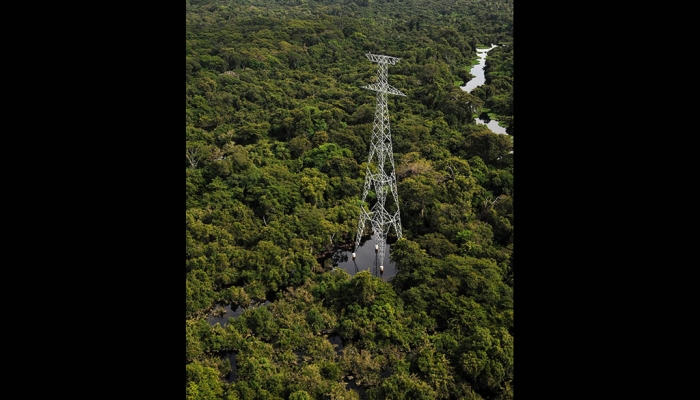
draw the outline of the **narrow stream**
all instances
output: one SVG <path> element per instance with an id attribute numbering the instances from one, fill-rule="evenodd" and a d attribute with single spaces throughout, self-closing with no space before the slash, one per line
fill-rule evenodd
<path id="1" fill-rule="evenodd" d="M 470 73 L 475 76 L 471 80 L 461 87 L 461 89 L 469 93 L 470 92 L 477 87 L 485 83 L 485 75 L 484 71 L 487 53 L 494 48 L 498 46 L 492 44 L 490 48 L 482 48 L 476 50 L 479 60 L 478 64 L 473 67 L 470 71 Z"/>
<path id="2" fill-rule="evenodd" d="M 484 71 L 486 60 L 486 56 L 488 52 L 497 46 L 492 44 L 490 48 L 477 49 L 477 54 L 479 58 L 479 63 L 472 68 L 469 73 L 476 76 L 460 88 L 466 92 L 470 92 L 477 87 L 485 83 L 485 75 Z M 475 120 L 477 124 L 487 125 L 488 128 L 495 133 L 500 134 L 507 134 L 506 129 L 498 124 L 497 120 L 485 120 L 477 117 Z"/>

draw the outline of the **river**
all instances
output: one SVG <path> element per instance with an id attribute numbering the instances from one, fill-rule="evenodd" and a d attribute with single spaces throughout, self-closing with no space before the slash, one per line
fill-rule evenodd
<path id="1" fill-rule="evenodd" d="M 477 49 L 477 54 L 479 58 L 479 63 L 472 68 L 470 72 L 474 77 L 462 87 L 461 85 L 461 89 L 467 92 L 471 92 L 475 88 L 485 83 L 485 75 L 484 71 L 487 53 L 494 48 L 498 46 L 492 44 L 490 48 Z M 484 120 L 476 117 L 476 123 L 486 125 L 492 132 L 499 134 L 507 134 L 506 129 L 498 124 L 497 120 Z"/>

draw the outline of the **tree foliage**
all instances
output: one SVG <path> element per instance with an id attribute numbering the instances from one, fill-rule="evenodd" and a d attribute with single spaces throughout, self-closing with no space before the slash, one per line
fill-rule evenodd
<path id="1" fill-rule="evenodd" d="M 186 1 L 186 395 L 187 399 L 513 399 L 513 379 L 513 100 L 513 0 L 241 0 L 190 0 Z M 388 281 L 364 271 L 351 275 L 343 270 L 324 268 L 324 257 L 354 241 L 375 112 L 375 93 L 360 87 L 376 81 L 376 65 L 367 60 L 365 53 L 388 54 L 402 59 L 388 70 L 389 83 L 406 94 L 387 99 L 404 236 L 390 247 L 397 274 Z M 500 44 L 486 58 L 486 83 L 468 94 L 458 87 L 466 80 L 478 47 Z M 484 110 L 507 124 L 510 135 L 497 135 L 473 121 Z M 234 313 L 221 323 L 210 323 L 217 309 Z"/>

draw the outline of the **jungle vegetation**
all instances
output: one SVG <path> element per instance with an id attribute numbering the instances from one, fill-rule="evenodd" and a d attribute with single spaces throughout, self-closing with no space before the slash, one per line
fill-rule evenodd
<path id="1" fill-rule="evenodd" d="M 513 0 L 186 0 L 186 399 L 513 399 L 513 134 Z M 360 88 L 376 79 L 376 65 L 364 57 L 367 52 L 402 58 L 388 69 L 389 83 L 407 96 L 389 96 L 389 112 L 404 237 L 392 244 L 390 253 L 398 274 L 387 281 L 364 270 L 352 276 L 332 266 L 327 254 L 354 241 L 374 116 L 375 92 Z M 476 48 L 498 44 L 486 60 L 486 83 L 467 94 L 458 87 L 471 79 L 469 70 L 476 60 Z M 483 111 L 507 125 L 508 135 L 496 135 L 474 120 Z M 245 310 L 224 324 L 209 324 L 208 318 L 228 306 Z"/>

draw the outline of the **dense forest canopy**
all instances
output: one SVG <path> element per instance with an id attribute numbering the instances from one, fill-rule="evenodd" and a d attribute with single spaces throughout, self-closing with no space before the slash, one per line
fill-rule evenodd
<path id="1" fill-rule="evenodd" d="M 513 399 L 513 389 L 513 0 L 186 0 L 186 399 Z M 402 59 L 388 68 L 388 82 L 407 95 L 388 98 L 403 237 L 391 245 L 390 255 L 397 268 L 396 276 L 387 281 L 364 270 L 352 276 L 334 268 L 328 254 L 354 241 L 375 109 L 375 92 L 360 87 L 376 81 L 377 66 L 365 57 L 366 53 L 386 54 Z M 477 61 L 476 49 L 496 44 L 485 62 L 486 83 L 468 93 L 459 88 L 472 78 L 469 71 Z M 474 121 L 482 112 L 506 125 L 508 134 L 498 135 Z M 223 324 L 208 322 L 225 308 L 244 310 Z"/>

